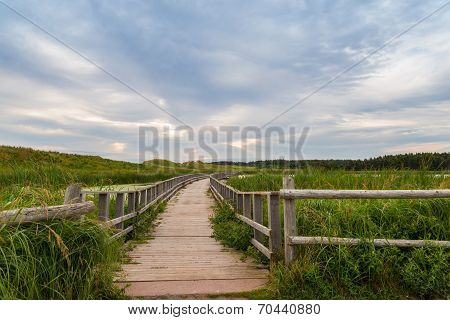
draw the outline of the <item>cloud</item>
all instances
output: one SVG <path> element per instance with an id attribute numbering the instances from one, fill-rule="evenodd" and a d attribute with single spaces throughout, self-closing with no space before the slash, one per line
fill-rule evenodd
<path id="1" fill-rule="evenodd" d="M 69 1 L 41 4 L 26 0 L 20 0 L 13 3 L 18 10 L 84 54 L 196 130 L 205 125 L 262 125 L 304 97 L 395 35 L 401 32 L 440 5 L 440 1 L 389 2 L 307 2 L 290 0 L 280 3 L 272 1 L 251 2 L 233 1 L 221 2 L 197 1 L 193 3 L 136 1 L 132 7 L 124 1 L 73 2 Z M 312 128 L 304 150 L 306 158 L 364 157 L 404 150 L 448 150 L 450 146 L 441 144 L 449 139 L 450 79 L 450 32 L 447 28 L 450 10 L 446 9 L 427 20 L 357 67 L 275 121 L 273 125 L 286 130 L 290 126 Z M 164 136 L 172 140 L 186 134 L 176 129 L 175 121 L 140 97 L 40 31 L 7 10 L 0 10 L 0 27 L 5 31 L 0 37 L 0 143 L 35 147 L 44 146 L 110 156 L 120 159 L 136 160 L 137 156 L 128 150 L 137 150 L 137 135 L 139 126 L 156 126 Z"/>

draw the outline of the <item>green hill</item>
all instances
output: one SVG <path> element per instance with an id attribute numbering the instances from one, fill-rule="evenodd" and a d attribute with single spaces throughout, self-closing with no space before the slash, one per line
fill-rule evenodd
<path id="1" fill-rule="evenodd" d="M 97 156 L 93 156 L 73 154 L 69 154 L 51 151 L 46 151 L 36 150 L 29 148 L 4 146 L 0 146 L 0 165 L 3 167 L 12 166 L 35 167 L 36 165 L 43 166 L 57 166 L 63 168 L 74 169 L 78 168 L 107 170 L 114 169 L 131 169 L 136 168 L 136 164 L 126 162 L 107 159 Z"/>
<path id="2" fill-rule="evenodd" d="M 142 165 L 121 161 L 116 161 L 99 157 L 55 152 L 34 150 L 30 148 L 0 146 L 0 210 L 46 204 L 51 205 L 62 203 L 64 190 L 69 184 L 79 182 L 87 186 L 102 186 L 120 184 L 149 183 L 166 179 L 177 175 L 203 171 L 202 169 L 187 167 L 164 160 L 158 160 L 150 161 Z M 209 167 L 205 171 L 213 169 Z"/>

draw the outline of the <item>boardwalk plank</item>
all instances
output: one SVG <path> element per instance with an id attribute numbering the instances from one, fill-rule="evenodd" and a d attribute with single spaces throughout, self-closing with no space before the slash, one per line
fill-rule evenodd
<path id="1" fill-rule="evenodd" d="M 241 254 L 233 249 L 225 248 L 212 237 L 212 231 L 209 221 L 209 217 L 212 213 L 213 200 L 206 195 L 210 182 L 206 179 L 195 182 L 183 189 L 169 201 L 165 211 L 158 220 L 151 239 L 146 243 L 136 246 L 129 255 L 133 262 L 123 265 L 123 272 L 117 280 L 118 285 L 123 286 L 127 294 L 133 297 L 154 297 L 205 294 L 217 294 L 241 292 L 253 290 L 262 286 L 267 282 L 268 270 L 251 261 L 241 261 Z"/>

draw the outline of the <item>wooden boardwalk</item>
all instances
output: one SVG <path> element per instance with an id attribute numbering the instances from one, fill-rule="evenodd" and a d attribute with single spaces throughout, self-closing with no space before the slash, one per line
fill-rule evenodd
<path id="1" fill-rule="evenodd" d="M 209 220 L 214 202 L 207 194 L 209 186 L 209 179 L 204 179 L 190 184 L 170 200 L 165 211 L 160 217 L 152 234 L 152 239 L 146 243 L 138 245 L 129 255 L 132 259 L 132 263 L 123 265 L 123 273 L 119 283 L 126 286 L 126 293 L 133 297 L 148 297 L 217 294 L 250 291 L 262 286 L 267 282 L 268 270 L 249 261 L 241 261 L 242 254 L 232 249 L 226 248 L 212 238 L 212 231 Z"/>

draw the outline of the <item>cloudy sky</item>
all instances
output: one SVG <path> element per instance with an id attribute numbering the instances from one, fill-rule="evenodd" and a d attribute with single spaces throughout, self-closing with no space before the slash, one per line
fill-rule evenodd
<path id="1" fill-rule="evenodd" d="M 164 112 L 58 42 L 0 3 L 0 144 L 32 147 L 41 149 L 100 155 L 108 158 L 138 161 L 138 126 L 168 128 L 165 139 L 185 138 L 177 127 L 181 124 L 168 113 L 192 127 L 196 135 L 203 126 L 251 126 L 260 127 L 389 40 L 444 4 L 446 1 L 233 1 L 99 1 L 19 1 L 2 0 L 29 19 L 90 59 L 159 106 Z M 411 152 L 450 152 L 450 4 L 269 125 L 284 130 L 310 128 L 303 150 L 304 158 L 365 158 L 378 155 Z M 225 144 L 235 151 L 259 143 L 258 136 L 242 142 L 238 131 L 231 141 L 218 140 L 216 150 L 218 159 L 231 158 L 223 152 Z M 275 156 L 290 157 L 285 147 L 273 146 Z M 193 146 L 193 156 L 209 159 L 209 154 Z"/>

